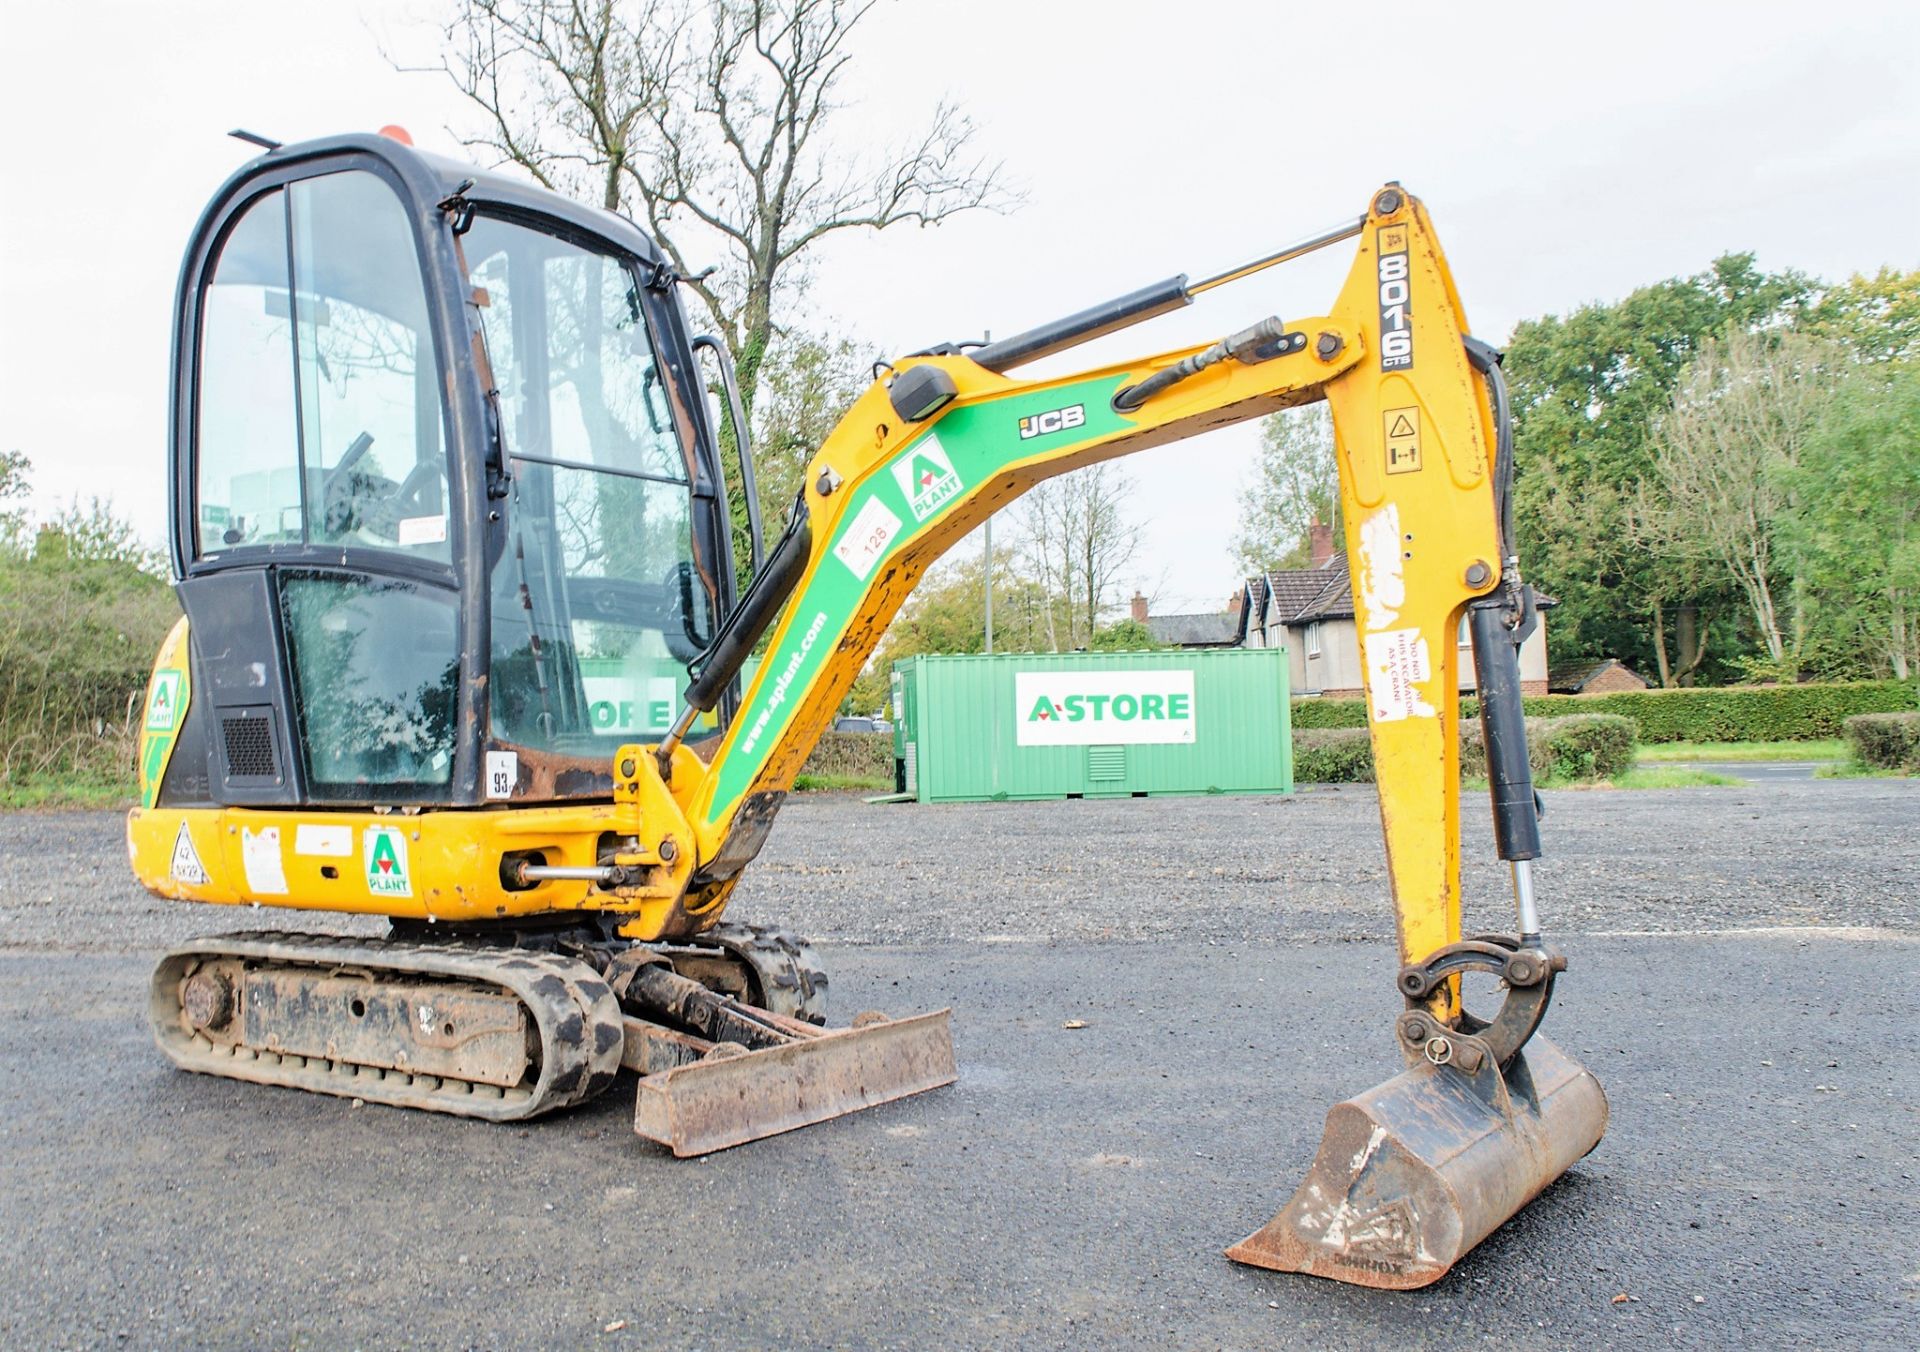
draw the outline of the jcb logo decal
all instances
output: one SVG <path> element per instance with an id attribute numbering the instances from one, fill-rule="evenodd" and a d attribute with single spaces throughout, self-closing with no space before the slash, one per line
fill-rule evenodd
<path id="1" fill-rule="evenodd" d="M 1079 404 L 1029 416 L 1019 420 L 1019 435 L 1021 439 L 1029 439 L 1081 427 L 1086 423 L 1085 406 Z"/>
<path id="2" fill-rule="evenodd" d="M 1412 369 L 1413 361 L 1413 342 L 1410 322 L 1408 232 L 1406 226 L 1390 226 L 1380 229 L 1377 238 L 1378 252 L 1377 271 L 1380 324 L 1381 371 Z"/>

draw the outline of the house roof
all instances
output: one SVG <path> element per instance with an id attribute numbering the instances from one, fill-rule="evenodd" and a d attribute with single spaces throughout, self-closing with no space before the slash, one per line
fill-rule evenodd
<path id="1" fill-rule="evenodd" d="M 1338 555 L 1316 568 L 1273 571 L 1249 580 L 1250 599 L 1258 601 L 1263 581 L 1265 593 L 1273 599 L 1268 621 L 1297 626 L 1324 619 L 1352 619 L 1355 615 L 1349 566 L 1345 555 Z M 1556 598 L 1536 591 L 1536 603 L 1542 611 L 1557 605 Z"/>
<path id="2" fill-rule="evenodd" d="M 1156 642 L 1176 647 L 1203 647 L 1232 646 L 1240 640 L 1243 611 L 1219 611 L 1215 612 L 1157 615 L 1150 615 L 1145 622 L 1151 636 Z"/>
<path id="3" fill-rule="evenodd" d="M 1250 599 L 1256 604 L 1270 596 L 1269 622 L 1295 624 L 1323 618 L 1353 617 L 1353 610 L 1348 565 L 1344 556 L 1337 556 L 1325 564 L 1314 568 L 1272 571 L 1249 580 Z"/>
<path id="4" fill-rule="evenodd" d="M 1557 664 L 1550 667 L 1548 678 L 1548 690 L 1553 693 L 1579 694 L 1594 680 L 1611 669 L 1618 667 L 1643 685 L 1650 684 L 1615 658 L 1596 661 L 1590 660 Z"/>

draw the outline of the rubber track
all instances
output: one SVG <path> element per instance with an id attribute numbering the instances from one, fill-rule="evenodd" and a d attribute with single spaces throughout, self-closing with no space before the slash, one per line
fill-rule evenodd
<path id="1" fill-rule="evenodd" d="M 562 1109 L 592 1098 L 611 1084 L 619 1072 L 623 1042 L 622 1014 L 612 991 L 591 966 L 569 957 L 521 948 L 452 943 L 426 945 L 392 940 L 343 938 L 267 931 L 203 937 L 168 951 L 154 972 L 149 1013 L 158 1046 L 180 1068 L 199 1073 L 494 1121 L 520 1120 Z M 542 1055 L 536 1081 L 508 1088 L 321 1058 L 282 1055 L 266 1049 L 218 1045 L 184 1027 L 178 1001 L 178 983 L 195 960 L 225 957 L 284 967 L 365 969 L 405 977 L 446 977 L 507 990 L 524 1004 L 538 1032 Z"/>

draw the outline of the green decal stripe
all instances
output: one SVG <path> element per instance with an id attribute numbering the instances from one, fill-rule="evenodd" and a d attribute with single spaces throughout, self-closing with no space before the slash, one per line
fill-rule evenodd
<path id="1" fill-rule="evenodd" d="M 184 712 L 180 706 L 179 695 L 185 683 L 183 672 L 177 668 L 163 668 L 155 673 L 143 709 L 145 714 L 141 748 L 141 801 L 144 808 L 155 806 L 164 768 L 184 720 Z M 174 700 L 170 720 L 164 729 L 154 727 L 152 708 L 155 691 L 165 686 Z"/>
<path id="2" fill-rule="evenodd" d="M 789 604 L 789 626 L 780 644 L 760 666 L 760 682 L 744 706 L 725 755 L 707 814 L 708 821 L 718 821 L 745 792 L 788 726 L 795 710 L 850 626 L 872 578 L 986 479 L 1021 461 L 1102 440 L 1135 425 L 1111 409 L 1111 398 L 1125 377 L 1111 376 L 1077 384 L 1025 392 L 953 409 L 867 477 L 841 511 L 841 523 L 807 586 Z M 962 483 L 961 491 L 922 522 L 917 521 L 892 467 L 907 462 L 928 435 L 936 437 Z M 902 526 L 866 581 L 857 577 L 831 553 L 845 538 L 862 508 L 877 498 L 900 520 Z M 1069 431 L 1023 440 L 1018 433 L 1021 419 L 1079 404 L 1085 409 L 1085 423 Z"/>

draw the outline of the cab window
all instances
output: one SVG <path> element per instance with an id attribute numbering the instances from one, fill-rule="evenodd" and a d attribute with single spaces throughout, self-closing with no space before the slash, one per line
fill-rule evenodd
<path id="1" fill-rule="evenodd" d="M 197 385 L 197 552 L 203 559 L 250 548 L 317 546 L 389 550 L 436 562 L 451 559 L 443 403 L 417 250 L 404 208 L 391 188 L 374 173 L 352 169 L 300 180 L 255 199 L 227 233 L 202 299 Z"/>
<path id="2" fill-rule="evenodd" d="M 509 540 L 492 575 L 491 697 L 493 735 L 502 741 L 589 756 L 603 755 L 621 742 L 659 737 L 672 725 L 690 662 L 709 638 L 711 591 L 693 564 L 691 479 L 645 319 L 639 278 L 627 261 L 521 222 L 481 216 L 464 239 L 501 406 L 504 440 L 510 461 Z"/>

